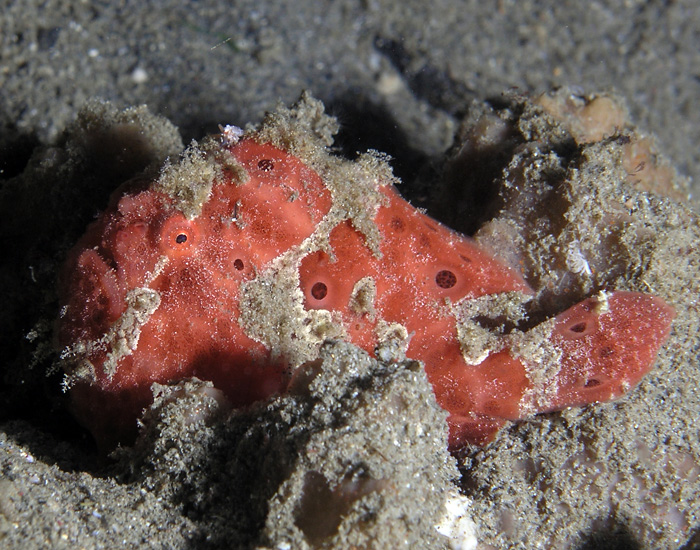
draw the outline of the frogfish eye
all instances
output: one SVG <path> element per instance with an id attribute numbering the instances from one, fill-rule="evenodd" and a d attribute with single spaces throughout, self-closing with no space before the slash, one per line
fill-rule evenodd
<path id="1" fill-rule="evenodd" d="M 159 245 L 164 253 L 170 255 L 181 255 L 192 251 L 196 241 L 196 234 L 194 224 L 186 219 L 183 214 L 178 213 L 165 220 L 161 228 Z"/>

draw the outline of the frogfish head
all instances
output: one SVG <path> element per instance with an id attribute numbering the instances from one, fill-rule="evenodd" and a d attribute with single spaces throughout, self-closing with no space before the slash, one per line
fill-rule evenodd
<path id="1" fill-rule="evenodd" d="M 330 196 L 319 176 L 295 158 L 272 147 L 244 140 L 232 150 L 238 168 L 232 173 L 220 169 L 198 213 L 188 218 L 178 205 L 177 197 L 154 184 L 136 189 L 130 187 L 117 190 L 107 208 L 68 254 L 58 286 L 62 309 L 56 333 L 72 386 L 71 397 L 74 414 L 87 426 L 104 449 L 119 441 L 127 441 L 136 433 L 136 418 L 152 399 L 151 383 L 167 383 L 193 376 L 212 381 L 225 394 L 233 406 L 243 406 L 283 390 L 288 379 L 282 360 L 271 360 L 265 346 L 247 336 L 240 323 L 239 299 L 242 285 L 256 277 L 272 259 L 309 236 L 330 206 Z"/>

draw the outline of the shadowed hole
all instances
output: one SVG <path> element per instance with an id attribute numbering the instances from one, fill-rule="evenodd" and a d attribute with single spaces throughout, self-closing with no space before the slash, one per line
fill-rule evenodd
<path id="1" fill-rule="evenodd" d="M 93 322 L 97 325 L 101 325 L 104 321 L 106 317 L 105 311 L 102 309 L 96 309 L 96 310 L 92 312 L 91 317 Z"/>
<path id="2" fill-rule="evenodd" d="M 259 169 L 263 171 L 268 172 L 274 169 L 274 162 L 270 159 L 260 159 L 257 165 Z"/>
<path id="3" fill-rule="evenodd" d="M 320 300 L 324 299 L 327 294 L 327 287 L 325 283 L 321 282 L 317 282 L 312 286 L 311 290 L 311 294 L 315 299 Z"/>
<path id="4" fill-rule="evenodd" d="M 446 270 L 442 270 L 437 273 L 435 279 L 436 283 L 440 288 L 447 289 L 454 287 L 457 281 L 455 275 L 452 271 Z"/>
<path id="5" fill-rule="evenodd" d="M 576 324 L 569 327 L 569 330 L 574 333 L 581 333 L 585 332 L 587 326 L 585 322 L 581 322 Z"/>
<path id="6" fill-rule="evenodd" d="M 243 270 L 244 266 L 244 264 L 242 260 L 240 259 L 236 259 L 233 263 L 234 268 L 237 270 Z"/>

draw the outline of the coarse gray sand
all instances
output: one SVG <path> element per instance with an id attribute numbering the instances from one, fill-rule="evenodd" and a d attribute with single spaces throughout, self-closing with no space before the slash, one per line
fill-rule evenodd
<path id="1" fill-rule="evenodd" d="M 390 154 L 406 195 L 439 213 L 445 189 L 431 189 L 463 117 L 475 116 L 483 99 L 498 109 L 509 103 L 505 91 L 531 96 L 558 86 L 572 86 L 582 94 L 613 89 L 626 100 L 632 122 L 657 136 L 656 148 L 665 154 L 696 192 L 700 183 L 699 142 L 700 13 L 694 1 L 560 2 L 264 2 L 88 2 L 2 0 L 0 7 L 0 222 L 6 245 L 0 275 L 3 292 L 0 335 L 3 354 L 0 401 L 0 544 L 10 548 L 177 548 L 250 547 L 299 537 L 298 511 L 315 509 L 294 500 L 305 481 L 355 522 L 343 499 L 354 489 L 357 504 L 391 514 L 376 498 L 376 480 L 365 471 L 328 471 L 324 480 L 305 473 L 320 466 L 303 463 L 285 473 L 247 451 L 267 421 L 282 435 L 270 444 L 294 449 L 304 444 L 284 430 L 293 413 L 304 416 L 293 404 L 277 402 L 261 412 L 261 425 L 244 415 L 222 423 L 211 401 L 212 415 L 178 427 L 166 396 L 151 412 L 154 431 L 135 449 L 110 460 L 98 457 L 91 441 L 66 412 L 58 372 L 46 378 L 57 265 L 119 183 L 144 169 L 154 171 L 192 139 L 217 130 L 217 125 L 256 122 L 279 101 L 290 105 L 305 88 L 321 99 L 341 123 L 336 145 L 348 155 L 372 147 Z M 634 206 L 633 232 L 621 236 L 621 246 L 638 272 L 611 277 L 618 286 L 654 292 L 672 303 L 678 311 L 673 333 L 653 372 L 633 394 L 618 403 L 545 415 L 502 431 L 494 444 L 461 457 L 462 489 L 474 502 L 470 510 L 487 548 L 549 548 L 690 549 L 700 546 L 698 415 L 700 409 L 698 355 L 698 226 L 692 203 L 612 185 L 599 192 L 606 197 L 621 190 Z M 554 145 L 547 162 L 565 176 L 557 195 L 575 199 L 565 215 L 597 219 L 582 197 L 604 180 L 622 182 L 616 147 L 579 146 L 574 163 Z M 422 375 L 409 363 L 397 371 L 355 356 L 352 363 L 377 372 L 376 401 L 422 391 L 405 383 Z M 424 483 L 449 484 L 449 461 L 433 443 L 423 441 L 413 462 L 398 454 L 395 463 L 424 468 Z M 288 500 L 268 475 L 254 497 L 228 494 L 252 482 L 240 469 L 238 486 L 205 469 L 238 465 L 289 479 Z M 264 519 L 265 496 L 276 495 L 273 510 L 297 510 L 296 527 Z M 416 502 L 414 512 L 418 534 L 435 517 L 432 503 Z M 327 442 L 339 436 L 312 415 L 305 418 Z M 478 238 L 491 245 L 499 239 L 498 227 L 484 227 Z M 527 256 L 557 261 L 544 247 L 532 244 Z M 82 113 L 81 108 L 96 97 L 112 102 Z M 517 220 L 520 206 L 514 201 L 501 219 Z M 596 241 L 571 231 L 586 253 Z M 307 538 L 327 536 L 302 520 Z M 417 536 L 428 547 L 436 547 L 429 535 Z M 438 412 L 427 424 L 439 432 Z M 379 462 L 367 465 L 369 473 L 386 467 Z M 521 153 L 517 160 L 523 167 L 532 159 Z M 547 273 L 528 273 L 544 284 Z M 345 529 L 335 516 L 329 529 Z M 149 108 L 124 111 L 120 108 L 143 104 Z M 346 422 L 364 422 L 361 412 Z M 570 287 L 582 293 L 585 280 Z M 344 347 L 341 356 L 357 353 Z"/>

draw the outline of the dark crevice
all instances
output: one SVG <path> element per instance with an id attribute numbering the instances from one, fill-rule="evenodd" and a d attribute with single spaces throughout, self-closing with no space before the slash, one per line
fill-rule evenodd
<path id="1" fill-rule="evenodd" d="M 347 93 L 327 103 L 327 112 L 338 119 L 341 128 L 334 141 L 334 147 L 338 153 L 349 159 L 354 159 L 359 154 L 371 149 L 388 154 L 391 158 L 390 163 L 395 175 L 402 180 L 401 193 L 410 200 L 417 194 L 416 183 L 425 178 L 425 172 L 431 170 L 432 160 L 429 155 L 411 146 L 405 133 L 401 131 L 396 121 L 390 114 L 386 108 L 363 95 L 349 90 Z"/>
<path id="2" fill-rule="evenodd" d="M 615 522 L 610 526 L 610 518 L 601 518 L 598 523 L 602 524 L 600 528 L 595 528 L 584 543 L 575 550 L 642 550 L 642 546 L 635 538 L 626 525 Z"/>
<path id="3" fill-rule="evenodd" d="M 375 49 L 385 57 L 404 78 L 409 88 L 417 98 L 436 108 L 455 116 L 462 114 L 468 101 L 476 97 L 476 93 L 462 82 L 454 78 L 444 70 L 425 62 L 426 56 L 413 53 L 407 50 L 402 41 L 379 36 L 374 39 Z M 415 63 L 414 59 L 421 59 L 421 63 Z"/>

